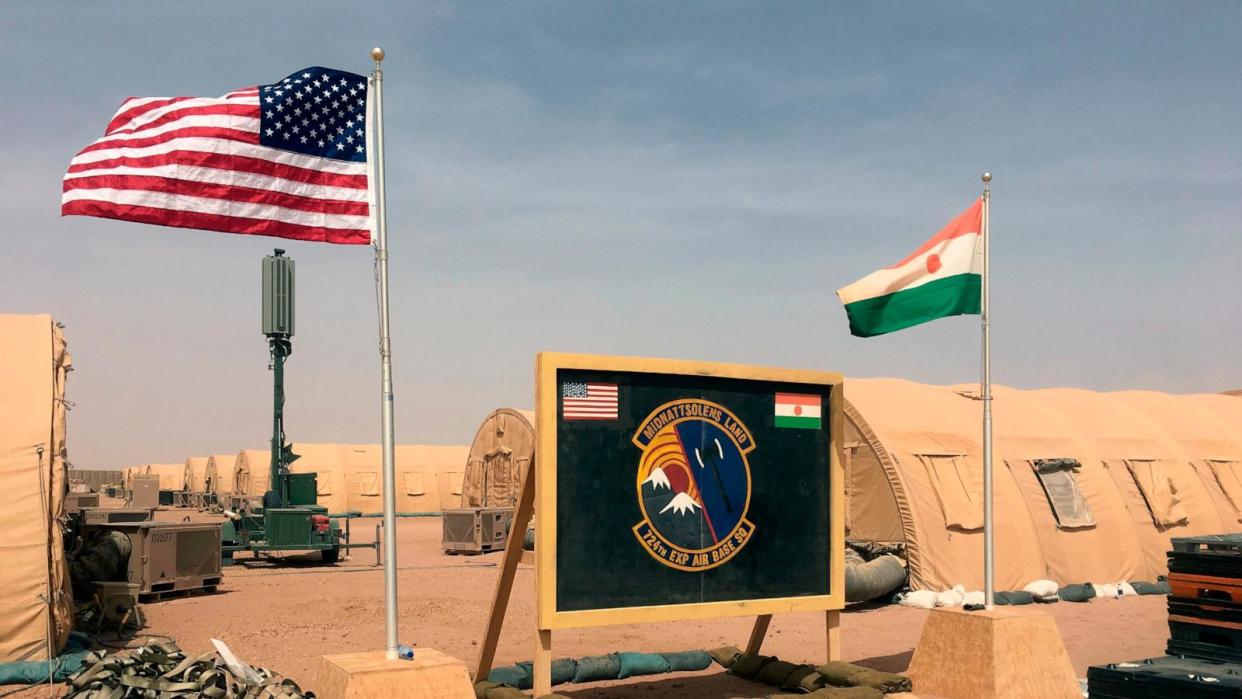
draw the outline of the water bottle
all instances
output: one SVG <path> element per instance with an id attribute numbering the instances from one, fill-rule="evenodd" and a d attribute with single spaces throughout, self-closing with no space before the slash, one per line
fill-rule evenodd
<path id="1" fill-rule="evenodd" d="M 414 659 L 414 649 L 411 647 L 400 643 L 397 647 L 397 651 L 399 659 L 410 661 Z"/>

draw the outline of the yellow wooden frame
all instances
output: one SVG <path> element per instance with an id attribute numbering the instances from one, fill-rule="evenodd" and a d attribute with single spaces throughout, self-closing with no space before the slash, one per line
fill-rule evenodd
<path id="1" fill-rule="evenodd" d="M 604 625 L 704 619 L 729 616 L 764 615 L 789 612 L 842 610 L 844 606 L 844 476 L 842 454 L 842 376 L 838 373 L 695 361 L 543 352 L 538 354 L 536 365 L 536 409 L 537 437 L 535 479 L 537 626 L 539 631 Z M 557 373 L 560 369 L 672 374 L 806 384 L 831 388 L 829 404 L 830 446 L 830 533 L 830 594 L 824 595 L 573 611 L 556 610 L 556 466 L 557 444 L 556 425 L 558 392 Z"/>

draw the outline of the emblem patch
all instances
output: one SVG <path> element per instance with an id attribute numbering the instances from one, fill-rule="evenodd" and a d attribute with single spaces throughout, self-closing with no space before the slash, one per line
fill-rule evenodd
<path id="1" fill-rule="evenodd" d="M 724 564 L 747 544 L 756 526 L 746 519 L 751 493 L 751 480 L 747 454 L 755 448 L 752 434 L 738 418 L 721 405 L 701 399 L 688 398 L 669 402 L 653 410 L 638 428 L 631 441 L 642 450 L 637 471 L 637 497 L 644 519 L 632 528 L 637 539 L 654 558 L 672 568 L 689 571 L 705 570 Z"/>

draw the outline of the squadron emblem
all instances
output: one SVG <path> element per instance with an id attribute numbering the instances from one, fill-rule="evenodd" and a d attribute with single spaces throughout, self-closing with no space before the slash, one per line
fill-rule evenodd
<path id="1" fill-rule="evenodd" d="M 755 448 L 752 434 L 737 417 L 721 405 L 701 399 L 689 398 L 669 402 L 655 409 L 640 425 L 632 440 L 642 451 L 637 470 L 637 496 L 644 519 L 632 528 L 637 539 L 652 556 L 668 567 L 689 571 L 707 570 L 726 563 L 746 545 L 756 526 L 746 519 L 751 493 L 750 469 L 746 454 Z"/>

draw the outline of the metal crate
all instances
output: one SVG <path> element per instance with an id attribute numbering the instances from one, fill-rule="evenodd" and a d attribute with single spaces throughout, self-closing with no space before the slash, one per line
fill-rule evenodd
<path id="1" fill-rule="evenodd" d="M 126 522 L 140 522 L 153 520 L 153 510 L 137 508 L 84 508 L 81 513 L 83 525 L 95 525 Z"/>
<path id="2" fill-rule="evenodd" d="M 514 508 L 466 508 L 445 511 L 443 515 L 443 527 L 442 546 L 446 553 L 457 553 L 478 554 L 504 550 L 513 515 Z"/>
<path id="3" fill-rule="evenodd" d="M 147 521 L 97 525 L 99 529 L 121 532 L 128 536 L 132 546 L 127 573 L 128 582 L 138 585 L 139 600 L 157 599 L 169 593 L 201 589 L 212 591 L 221 583 L 221 527 L 220 523 L 154 522 Z"/>

